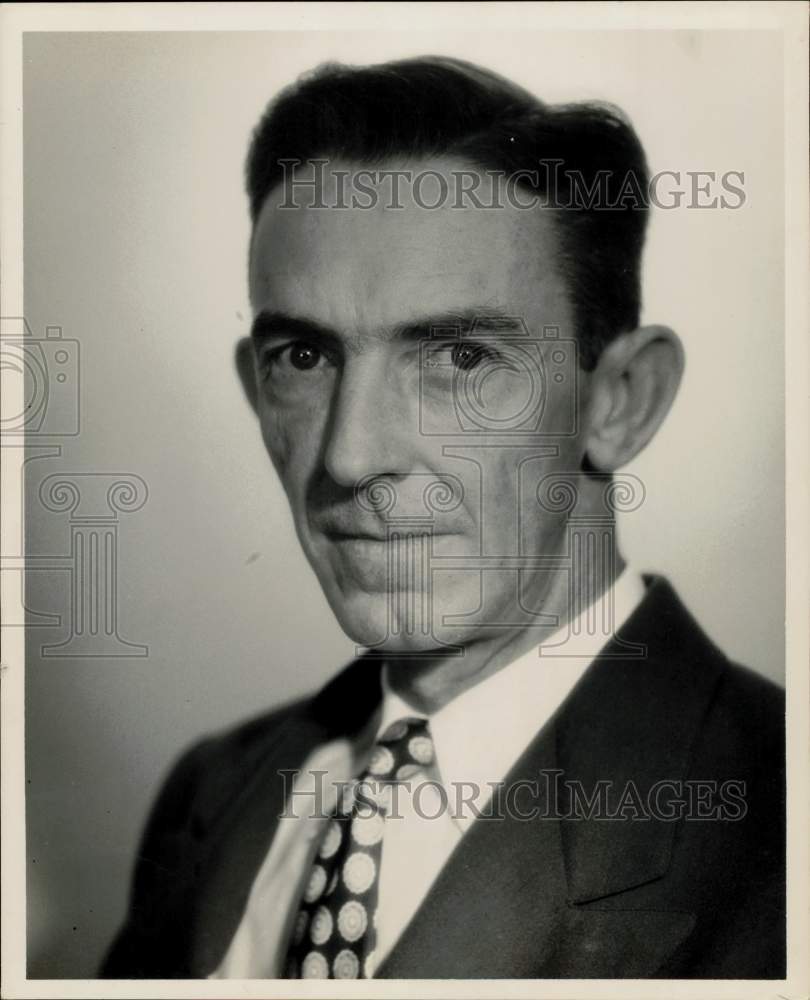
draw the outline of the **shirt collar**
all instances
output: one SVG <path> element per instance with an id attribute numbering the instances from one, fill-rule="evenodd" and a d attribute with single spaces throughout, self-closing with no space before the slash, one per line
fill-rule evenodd
<path id="1" fill-rule="evenodd" d="M 579 615 L 548 638 L 542 647 L 535 647 L 495 673 L 467 689 L 428 718 L 438 769 L 452 805 L 458 797 L 469 799 L 474 790 L 473 805 L 482 811 L 494 783 L 501 782 L 542 726 L 550 719 L 605 644 L 605 636 L 595 637 L 591 626 L 593 622 L 613 621 L 612 633 L 619 629 L 643 598 L 645 586 L 639 573 L 627 566 L 611 587 Z M 385 669 L 382 670 L 383 700 L 377 735 L 403 716 L 421 716 L 389 686 Z M 475 808 L 467 807 L 455 818 L 463 831 L 475 817 Z"/>

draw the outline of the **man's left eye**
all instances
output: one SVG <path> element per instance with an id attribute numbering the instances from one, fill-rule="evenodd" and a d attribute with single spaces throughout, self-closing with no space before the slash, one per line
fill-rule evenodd
<path id="1" fill-rule="evenodd" d="M 427 365 L 432 368 L 451 367 L 461 371 L 472 370 L 485 361 L 493 359 L 496 355 L 489 347 L 477 342 L 467 341 L 437 346 L 428 352 Z"/>
<path id="2" fill-rule="evenodd" d="M 493 353 L 488 348 L 481 344 L 475 343 L 461 343 L 454 346 L 452 350 L 452 359 L 455 366 L 461 370 L 469 370 L 474 368 L 484 361 L 493 357 Z"/>

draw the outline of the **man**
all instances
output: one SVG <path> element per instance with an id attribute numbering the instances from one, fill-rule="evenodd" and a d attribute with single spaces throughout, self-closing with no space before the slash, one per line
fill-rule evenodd
<path id="1" fill-rule="evenodd" d="M 643 485 L 617 472 L 651 440 L 675 396 L 683 367 L 681 343 L 666 326 L 639 326 L 641 257 L 647 214 L 648 171 L 638 138 L 619 111 L 595 105 L 549 107 L 500 77 L 452 59 L 428 58 L 360 69 L 328 65 L 284 93 L 269 107 L 253 138 L 246 171 L 253 223 L 249 269 L 254 331 L 237 349 L 238 369 L 291 506 L 298 536 L 341 626 L 365 651 L 320 692 L 199 744 L 178 763 L 153 810 L 140 852 L 128 918 L 103 966 L 109 977 L 517 978 L 522 977 L 780 977 L 784 975 L 783 714 L 778 688 L 728 660 L 704 635 L 663 578 L 640 576 L 620 555 L 614 531 L 614 509 L 643 501 Z"/>

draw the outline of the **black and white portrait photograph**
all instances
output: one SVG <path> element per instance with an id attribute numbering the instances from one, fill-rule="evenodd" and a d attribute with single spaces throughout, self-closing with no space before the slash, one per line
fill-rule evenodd
<path id="1" fill-rule="evenodd" d="M 808 358 L 807 33 L 805 4 L 726 3 L 6 4 L 3 17 L 2 457 L 3 997 L 791 997 L 808 995 Z"/>

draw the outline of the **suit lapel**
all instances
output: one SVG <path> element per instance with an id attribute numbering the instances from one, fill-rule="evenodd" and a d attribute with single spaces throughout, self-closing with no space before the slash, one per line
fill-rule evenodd
<path id="1" fill-rule="evenodd" d="M 724 664 L 724 657 L 711 645 L 665 581 L 653 577 L 644 600 L 614 641 L 608 644 L 551 721 L 543 729 L 505 779 L 505 789 L 522 781 L 545 783 L 542 775 L 557 771 L 561 780 L 550 800 L 539 799 L 540 817 L 528 821 L 504 811 L 502 820 L 475 820 L 377 975 L 381 978 L 475 978 L 640 977 L 653 975 L 695 925 L 692 914 L 635 904 L 630 890 L 666 874 L 677 824 L 652 820 L 567 819 L 571 784 L 578 782 L 588 794 L 599 780 L 611 781 L 612 803 L 630 781 L 643 797 L 654 781 L 685 778 L 692 745 Z M 621 659 L 622 641 L 646 645 L 646 658 Z"/>
<path id="2" fill-rule="evenodd" d="M 643 805 L 653 785 L 663 781 L 679 782 L 686 778 L 693 746 L 726 660 L 720 652 L 710 643 L 665 580 L 654 578 L 643 602 L 621 630 L 618 638 L 647 646 L 646 658 L 621 660 L 613 657 L 618 647 L 614 639 L 582 678 L 561 713 L 557 730 L 558 761 L 564 775 L 579 783 L 587 792 L 596 788 L 599 781 L 610 781 L 611 802 L 629 801 L 637 791 Z M 562 839 L 571 903 L 583 903 L 618 893 L 660 877 L 667 870 L 678 824 L 657 819 L 586 819 L 563 820 Z M 570 805 L 570 794 L 562 804 L 564 814 Z M 632 807 L 624 815 L 633 816 Z"/>
<path id="3" fill-rule="evenodd" d="M 241 777 L 236 795 L 206 818 L 205 849 L 198 866 L 200 881 L 196 888 L 192 935 L 191 976 L 202 979 L 218 966 L 238 926 L 254 880 L 269 848 L 285 804 L 286 784 L 279 772 L 301 769 L 311 752 L 324 743 L 342 736 L 352 736 L 367 723 L 380 699 L 379 664 L 361 659 L 352 664 L 332 681 L 312 700 L 292 711 L 269 737 L 257 759 Z"/>

